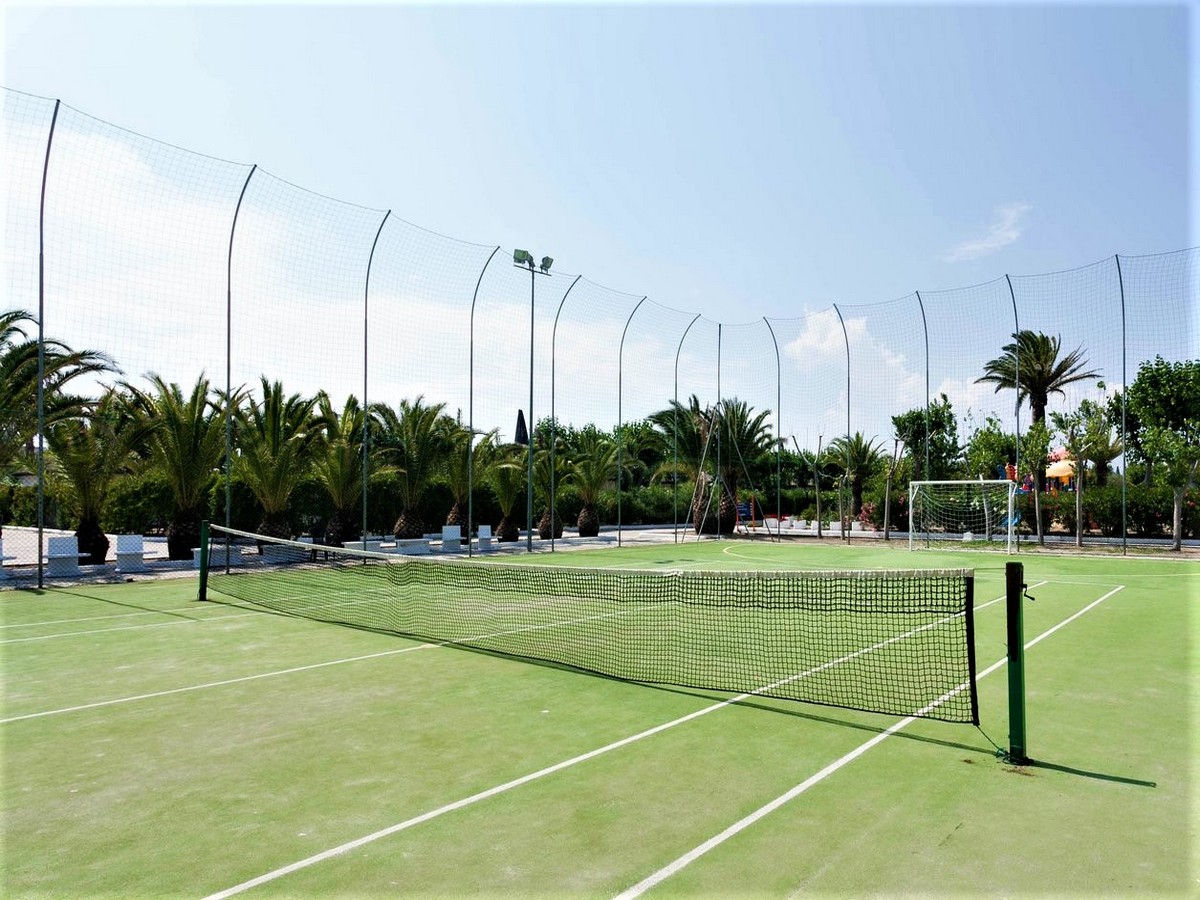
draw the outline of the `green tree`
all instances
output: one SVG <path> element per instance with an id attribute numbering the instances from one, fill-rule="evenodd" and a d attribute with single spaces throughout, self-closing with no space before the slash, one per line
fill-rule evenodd
<path id="1" fill-rule="evenodd" d="M 989 415 L 982 426 L 974 429 L 968 439 L 965 450 L 967 475 L 972 478 L 983 477 L 988 479 L 997 478 L 997 470 L 1016 460 L 1017 440 L 1014 434 L 1006 431 L 998 418 Z"/>
<path id="2" fill-rule="evenodd" d="M 1083 408 L 1073 413 L 1051 413 L 1051 419 L 1055 427 L 1062 435 L 1067 456 L 1071 460 L 1074 473 L 1075 494 L 1076 546 L 1082 548 L 1082 538 L 1085 525 L 1083 513 L 1083 497 L 1086 474 L 1086 463 L 1095 431 L 1088 428 L 1088 411 Z"/>
<path id="3" fill-rule="evenodd" d="M 1172 488 L 1174 501 L 1172 523 L 1173 549 L 1180 550 L 1182 541 L 1182 513 L 1185 494 L 1195 483 L 1200 460 L 1200 359 L 1171 363 L 1158 356 L 1153 361 L 1142 362 L 1133 383 L 1129 386 L 1127 403 L 1139 419 L 1142 444 L 1148 457 L 1163 467 L 1167 483 Z"/>
<path id="4" fill-rule="evenodd" d="M 896 437 L 903 443 L 911 464 L 914 480 L 932 480 L 950 478 L 961 450 L 959 443 L 957 420 L 947 394 L 941 393 L 940 398 L 929 403 L 928 416 L 928 440 L 926 426 L 926 411 L 924 407 L 918 407 L 891 417 Z M 926 450 L 928 446 L 929 472 L 925 468 Z"/>
<path id="5" fill-rule="evenodd" d="M 1051 438 L 1051 433 L 1044 421 L 1037 421 L 1030 425 L 1021 439 L 1021 462 L 1033 479 L 1036 485 L 1039 475 L 1043 478 L 1049 461 L 1049 453 Z M 1040 545 L 1044 545 L 1044 527 L 1041 500 L 1041 491 L 1035 488 L 1033 493 L 1037 539 Z M 1022 473 L 1018 473 L 1018 478 L 1022 478 Z"/>
<path id="6" fill-rule="evenodd" d="M 37 321 L 30 313 L 20 310 L 0 311 L 0 475 L 9 472 L 16 466 L 22 449 L 33 440 L 37 430 L 38 346 L 36 337 Z M 105 354 L 92 350 L 75 351 L 60 341 L 46 338 L 43 345 L 43 396 L 44 418 L 47 428 L 57 423 L 82 417 L 88 406 L 87 398 L 67 393 L 66 388 L 73 381 L 85 375 L 117 371 L 115 363 Z"/>
<path id="7" fill-rule="evenodd" d="M 830 463 L 839 468 L 849 483 L 851 494 L 850 516 L 857 516 L 862 508 L 863 492 L 866 481 L 886 464 L 887 457 L 875 441 L 866 439 L 860 431 L 850 437 L 842 436 L 831 442 L 826 453 Z"/>
<path id="8" fill-rule="evenodd" d="M 693 394 L 685 405 L 672 399 L 670 406 L 652 414 L 647 419 L 657 431 L 662 461 L 652 474 L 652 481 L 670 478 L 677 487 L 681 479 L 686 479 L 694 485 L 691 516 L 695 530 L 716 531 L 716 520 L 710 521 L 706 514 L 712 477 L 707 473 L 715 468 L 715 452 L 712 461 L 708 460 L 709 442 L 713 414 L 702 407 L 697 396 Z"/>
<path id="9" fill-rule="evenodd" d="M 134 405 L 148 428 L 147 442 L 151 466 L 161 474 L 171 491 L 174 509 L 168 531 L 168 555 L 171 560 L 191 559 L 191 549 L 199 546 L 200 523 L 206 514 L 208 495 L 225 448 L 225 406 L 238 404 L 240 398 L 235 395 L 231 404 L 213 402 L 209 380 L 202 375 L 186 396 L 178 384 L 165 382 L 159 375 L 151 374 L 152 391 L 146 393 L 126 384 Z"/>
<path id="10" fill-rule="evenodd" d="M 394 527 L 397 539 L 420 538 L 425 532 L 425 524 L 420 511 L 420 504 L 434 476 L 441 467 L 452 445 L 451 439 L 453 420 L 443 414 L 445 404 L 426 405 L 421 395 L 413 401 L 401 400 L 397 412 L 386 406 L 373 408 L 379 427 L 379 440 L 400 478 L 401 513 Z"/>
<path id="11" fill-rule="evenodd" d="M 336 546 L 362 538 L 361 506 L 363 483 L 363 441 L 368 419 L 356 396 L 350 395 L 339 412 L 323 390 L 316 398 L 316 422 L 319 426 L 318 435 L 312 449 L 312 473 L 331 501 L 332 511 L 324 530 L 324 543 Z M 372 450 L 368 462 L 371 479 L 381 474 L 387 468 L 380 462 L 378 450 Z"/>
<path id="12" fill-rule="evenodd" d="M 535 503 L 541 504 L 543 511 L 536 524 L 540 538 L 545 540 L 562 537 L 563 527 L 554 502 L 554 496 L 560 488 L 571 480 L 565 444 L 562 440 L 554 438 L 550 430 L 538 431 L 535 435 L 535 446 L 533 471 Z M 550 453 L 552 440 L 554 444 L 554 452 Z"/>
<path id="13" fill-rule="evenodd" d="M 111 489 L 119 477 L 136 469 L 139 461 L 137 453 L 149 431 L 146 420 L 136 415 L 125 395 L 110 387 L 83 417 L 58 421 L 47 430 L 47 442 L 56 459 L 59 470 L 71 486 L 79 518 L 75 532 L 80 552 L 89 564 L 104 564 L 110 543 L 101 525 L 101 516 Z"/>
<path id="14" fill-rule="evenodd" d="M 733 533 L 737 522 L 737 501 L 741 486 L 753 489 L 753 482 L 746 484 L 752 477 L 751 473 L 761 465 L 762 459 L 774 449 L 772 430 L 768 422 L 771 413 L 768 409 L 757 413 L 747 402 L 734 398 L 726 398 L 718 403 L 709 415 L 705 428 L 713 437 L 708 450 L 708 463 L 717 477 L 707 485 L 711 495 L 705 499 L 704 510 L 716 505 L 716 530 L 721 534 Z M 711 491 L 719 491 L 717 503 L 712 504 Z"/>
<path id="15" fill-rule="evenodd" d="M 259 502 L 264 517 L 257 530 L 263 535 L 289 539 L 294 535 L 291 524 L 287 519 L 287 506 L 294 490 L 308 472 L 312 460 L 314 444 L 321 434 L 320 425 L 313 414 L 318 398 L 303 398 L 299 393 L 285 396 L 281 381 L 271 382 L 264 376 L 260 378 L 261 401 L 251 394 L 235 413 L 235 429 L 238 452 L 234 460 L 234 469 Z"/>
<path id="16" fill-rule="evenodd" d="M 1101 373 L 1088 369 L 1082 346 L 1060 357 L 1062 336 L 1052 336 L 1028 330 L 1022 330 L 1013 336 L 1014 342 L 1002 346 L 1002 355 L 985 363 L 985 374 L 976 379 L 976 383 L 993 383 L 997 393 L 1001 390 L 1018 390 L 1018 405 L 1028 399 L 1034 423 L 1045 422 L 1049 394 L 1057 393 L 1064 396 L 1067 385 L 1097 379 Z"/>
<path id="17" fill-rule="evenodd" d="M 526 479 L 525 448 L 519 445 L 501 445 L 489 472 L 490 482 L 496 497 L 502 518 L 496 529 L 496 539 L 501 542 L 516 542 L 520 536 L 520 526 L 513 517 L 513 512 L 516 505 L 517 498 L 525 493 Z"/>
<path id="18" fill-rule="evenodd" d="M 582 430 L 570 463 L 571 474 L 582 504 L 577 523 L 580 537 L 593 537 L 598 535 L 601 522 L 597 510 L 597 503 L 601 491 L 613 481 L 617 465 L 617 447 L 615 441 L 595 428 L 591 427 Z"/>
<path id="19" fill-rule="evenodd" d="M 1101 487 L 1106 485 L 1113 461 L 1122 455 L 1124 447 L 1122 440 L 1109 421 L 1107 403 L 1085 399 L 1081 402 L 1079 410 L 1081 425 L 1085 433 L 1084 445 L 1086 449 L 1084 461 L 1092 465 L 1096 486 Z"/>
<path id="20" fill-rule="evenodd" d="M 476 435 L 475 442 L 470 441 L 470 429 L 457 422 L 448 435 L 450 446 L 445 463 L 445 477 L 454 502 L 446 520 L 446 525 L 459 525 L 464 536 L 468 534 L 468 503 L 471 487 L 488 483 L 490 468 L 494 460 L 498 438 L 498 430 Z M 469 466 L 467 457 L 471 453 Z"/>

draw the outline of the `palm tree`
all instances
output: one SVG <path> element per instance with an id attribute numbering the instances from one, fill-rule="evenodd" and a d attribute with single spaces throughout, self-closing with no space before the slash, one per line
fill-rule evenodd
<path id="1" fill-rule="evenodd" d="M 431 480 L 451 448 L 451 420 L 443 415 L 445 404 L 426 405 L 421 395 L 415 401 L 401 400 L 398 413 L 387 406 L 372 408 L 380 429 L 380 442 L 400 476 L 401 512 L 394 529 L 397 539 L 420 538 L 425 532 L 425 524 L 421 516 L 420 505 Z"/>
<path id="2" fill-rule="evenodd" d="M 456 422 L 449 436 L 451 448 L 446 457 L 445 470 L 446 481 L 455 502 L 446 518 L 446 525 L 459 525 L 464 535 L 468 532 L 468 505 L 470 489 L 474 486 L 488 481 L 490 466 L 495 455 L 498 429 L 479 435 L 472 445 L 469 429 Z M 470 453 L 470 476 L 468 479 L 468 453 Z"/>
<path id="3" fill-rule="evenodd" d="M 71 485 L 78 508 L 79 522 L 75 532 L 79 549 L 88 564 L 104 564 L 110 542 L 101 527 L 101 515 L 111 487 L 119 476 L 133 470 L 137 463 L 137 451 L 147 435 L 148 425 L 129 405 L 128 397 L 109 387 L 84 418 L 59 421 L 47 430 L 47 442 L 57 461 L 59 469 Z"/>
<path id="4" fill-rule="evenodd" d="M 0 311 L 0 472 L 11 469 L 22 450 L 35 436 L 37 428 L 38 341 L 29 335 L 36 332 L 36 319 L 25 310 Z M 82 417 L 87 404 L 86 398 L 65 393 L 64 389 L 71 381 L 84 375 L 117 371 L 115 364 L 107 355 L 94 350 L 74 351 L 60 341 L 48 339 L 43 343 L 44 397 L 44 416 L 47 427 L 58 422 Z"/>
<path id="5" fill-rule="evenodd" d="M 755 414 L 749 403 L 734 398 L 726 398 L 707 411 L 703 409 L 694 394 L 686 407 L 675 401 L 666 409 L 653 414 L 647 419 L 662 433 L 664 447 L 672 456 L 671 462 L 662 464 L 655 474 L 656 479 L 666 471 L 693 476 L 698 486 L 692 508 L 693 525 L 697 533 L 733 533 L 737 518 L 736 500 L 742 476 L 775 446 L 769 423 L 770 409 Z M 712 491 L 721 492 L 716 502 L 716 518 L 707 515 L 713 503 Z"/>
<path id="6" fill-rule="evenodd" d="M 235 421 L 238 454 L 235 458 L 235 470 L 262 507 L 264 517 L 258 528 L 259 533 L 270 537 L 291 538 L 293 533 L 287 518 L 287 506 L 294 489 L 304 477 L 311 461 L 314 441 L 320 436 L 319 424 L 313 417 L 316 398 L 306 399 L 295 393 L 285 397 L 281 381 L 272 383 L 264 376 L 260 377 L 261 401 L 252 396 L 237 409 Z"/>
<path id="7" fill-rule="evenodd" d="M 236 394 L 228 405 L 210 396 L 210 382 L 202 375 L 186 397 L 177 383 L 168 383 L 153 373 L 149 378 L 154 390 L 148 394 L 128 385 L 123 385 L 132 394 L 132 402 L 148 428 L 147 441 L 151 466 L 161 474 L 170 489 L 175 507 L 168 529 L 168 555 L 171 560 L 190 559 L 192 549 L 199 546 L 200 523 L 205 516 L 215 472 L 224 454 L 225 406 L 236 406 L 240 399 Z"/>
<path id="8" fill-rule="evenodd" d="M 498 450 L 496 459 L 490 470 L 490 481 L 498 503 L 502 518 L 496 529 L 497 540 L 501 542 L 514 542 L 520 539 L 520 525 L 511 517 L 518 497 L 525 492 L 526 478 L 526 467 L 523 459 L 526 451 L 518 445 L 506 445 Z"/>
<path id="9" fill-rule="evenodd" d="M 857 432 L 851 437 L 842 436 L 831 442 L 827 450 L 827 460 L 841 470 L 850 484 L 852 502 L 850 512 L 851 516 L 856 516 L 861 511 L 864 486 L 866 481 L 884 464 L 886 459 L 880 446 L 872 440 L 865 439 L 861 432 Z"/>
<path id="10" fill-rule="evenodd" d="M 580 431 L 574 454 L 570 462 L 570 473 L 579 495 L 582 506 L 577 519 L 577 525 L 580 537 L 594 537 L 599 534 L 600 522 L 596 507 L 600 492 L 613 481 L 613 476 L 616 470 L 617 448 L 616 442 L 593 426 Z"/>
<path id="11" fill-rule="evenodd" d="M 333 509 L 324 531 L 324 542 L 335 546 L 361 539 L 362 525 L 359 513 L 363 486 L 363 435 L 367 417 L 355 396 L 349 396 L 340 412 L 334 408 L 328 395 L 323 390 L 317 397 L 317 420 L 322 427 L 313 449 L 312 464 L 313 475 L 329 496 Z M 380 474 L 384 469 L 368 460 L 372 476 Z"/>
<path id="12" fill-rule="evenodd" d="M 1049 394 L 1065 394 L 1064 388 L 1070 384 L 1097 379 L 1101 373 L 1088 369 L 1082 346 L 1060 358 L 1061 336 L 1052 336 L 1023 329 L 1013 336 L 1014 342 L 1002 346 L 1002 355 L 984 364 L 985 374 L 976 379 L 976 383 L 994 383 L 996 393 L 1003 389 L 1014 389 L 1018 391 L 1018 405 L 1028 397 L 1033 422 L 1045 422 Z"/>
<path id="13" fill-rule="evenodd" d="M 711 428 L 710 412 L 702 408 L 698 397 L 693 394 L 686 405 L 673 400 L 668 408 L 651 414 L 647 419 L 659 431 L 663 462 L 653 473 L 652 481 L 670 476 L 676 486 L 682 476 L 696 485 L 690 512 L 695 530 L 698 534 L 707 521 L 706 514 L 708 487 L 712 480 L 704 469 L 708 465 L 706 456 Z M 715 523 L 710 523 L 704 529 L 711 533 L 715 528 Z"/>
<path id="14" fill-rule="evenodd" d="M 550 436 L 548 432 L 536 434 L 536 440 L 541 446 L 536 449 L 534 456 L 534 479 L 535 497 L 546 505 L 537 525 L 539 536 L 544 540 L 563 537 L 563 524 L 554 505 L 552 494 L 571 480 L 564 443 L 561 439 L 556 438 L 555 453 L 551 455 L 549 443 Z"/>

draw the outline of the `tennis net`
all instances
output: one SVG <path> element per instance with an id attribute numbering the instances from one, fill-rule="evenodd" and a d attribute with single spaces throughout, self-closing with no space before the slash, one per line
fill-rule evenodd
<path id="1" fill-rule="evenodd" d="M 654 571 L 513 564 L 356 551 L 274 539 L 214 526 L 203 581 L 210 590 L 274 612 L 561 665 L 629 681 L 743 693 L 874 712 L 978 723 L 973 644 L 973 575 L 971 570 L 864 571 Z"/>

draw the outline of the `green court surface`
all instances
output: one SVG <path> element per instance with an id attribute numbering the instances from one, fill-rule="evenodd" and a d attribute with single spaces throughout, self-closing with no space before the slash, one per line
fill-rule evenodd
<path id="1" fill-rule="evenodd" d="M 194 578 L 0 593 L 0 654 L 3 676 L 3 894 L 17 897 L 481 895 L 554 896 L 1045 895 L 1194 896 L 1200 889 L 1193 783 L 1197 742 L 1195 638 L 1200 562 L 1171 559 L 1021 555 L 1032 600 L 1025 603 L 1030 766 L 1012 766 L 996 754 L 1007 741 L 1006 650 L 1002 554 L 730 541 L 533 555 L 529 564 L 676 569 L 974 568 L 981 728 L 758 698 L 729 703 L 730 694 L 638 684 L 370 631 L 263 612 L 213 590 L 210 603 L 197 603 Z"/>

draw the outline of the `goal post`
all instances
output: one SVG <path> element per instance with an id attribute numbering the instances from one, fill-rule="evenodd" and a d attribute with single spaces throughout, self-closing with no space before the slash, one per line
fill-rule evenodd
<path id="1" fill-rule="evenodd" d="M 1017 483 L 1005 479 L 995 480 L 965 480 L 915 481 L 909 482 L 909 550 L 937 544 L 945 549 L 953 542 L 997 541 L 1003 538 L 1007 553 L 1015 552 L 1016 525 L 1021 521 L 1015 502 Z"/>

